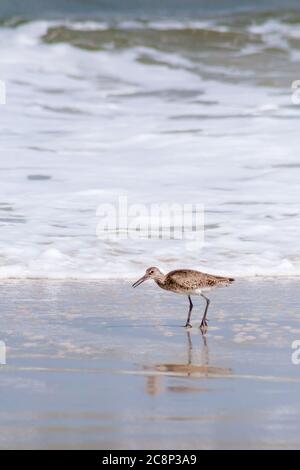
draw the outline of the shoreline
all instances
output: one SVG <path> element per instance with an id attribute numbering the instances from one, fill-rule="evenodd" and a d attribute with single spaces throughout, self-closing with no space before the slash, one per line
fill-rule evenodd
<path id="1" fill-rule="evenodd" d="M 1 283 L 1 309 L 0 324 L 1 338 L 7 346 L 7 365 L 0 366 L 0 385 L 3 391 L 0 413 L 1 418 L 0 449 L 41 449 L 68 448 L 85 449 L 163 449 L 300 448 L 297 436 L 300 431 L 300 384 L 299 367 L 292 363 L 292 343 L 300 338 L 299 292 L 298 280 L 263 282 L 238 281 L 228 288 L 215 290 L 211 298 L 208 332 L 204 337 L 198 329 L 204 306 L 199 298 L 195 299 L 191 331 L 184 328 L 188 306 L 184 296 L 172 295 L 150 284 L 134 290 L 122 282 L 73 282 L 22 281 Z"/>
<path id="2" fill-rule="evenodd" d="M 50 282 L 54 281 L 65 282 L 81 282 L 83 283 L 91 281 L 92 282 L 134 282 L 138 276 L 141 276 L 142 271 L 134 277 L 111 277 L 106 278 L 96 277 L 87 278 L 71 277 L 6 277 L 0 278 L 0 282 L 13 281 L 33 281 L 37 282 L 41 281 Z M 269 281 L 273 280 L 278 281 L 291 280 L 300 280 L 300 274 L 298 275 L 274 275 L 236 276 L 232 275 L 235 281 L 247 281 L 251 282 L 260 281 Z M 220 275 L 213 272 L 209 272 L 209 274 Z M 228 275 L 221 274 L 226 277 Z M 208 272 L 207 270 L 202 272 Z M 228 276 L 232 276 L 229 273 Z"/>

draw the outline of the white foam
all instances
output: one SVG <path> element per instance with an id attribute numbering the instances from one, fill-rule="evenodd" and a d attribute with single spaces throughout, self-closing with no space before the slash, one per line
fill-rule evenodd
<path id="1" fill-rule="evenodd" d="M 0 74 L 7 82 L 7 105 L 0 108 L 1 142 L 0 170 L 1 174 L 0 218 L 1 238 L 0 261 L 0 277 L 72 278 L 77 279 L 136 277 L 149 265 L 157 265 L 166 271 L 175 267 L 188 267 L 238 276 L 276 275 L 285 276 L 300 275 L 299 234 L 298 120 L 299 108 L 290 109 L 290 97 L 286 91 L 257 87 L 243 80 L 246 70 L 235 69 L 235 84 L 223 81 L 222 66 L 213 62 L 210 69 L 196 63 L 186 54 L 162 51 L 143 46 L 126 49 L 90 52 L 64 44 L 44 44 L 41 37 L 54 22 L 33 22 L 13 29 L 0 28 Z M 148 240 L 101 241 L 96 238 L 97 219 L 96 212 L 100 203 L 116 203 L 121 195 L 128 195 L 129 202 L 149 204 L 155 202 L 204 204 L 207 228 L 204 247 L 191 249 L 182 241 L 152 242 Z M 280 34 L 287 34 L 276 23 L 250 29 L 252 33 L 273 34 L 278 26 Z M 206 73 L 213 74 L 220 70 L 220 80 L 207 78 Z M 176 28 L 174 24 L 166 23 L 150 27 Z M 107 26 L 96 22 L 87 26 L 92 29 Z M 73 28 L 87 28 L 86 24 L 76 23 Z M 46 179 L 31 179 L 32 175 L 43 175 Z"/>

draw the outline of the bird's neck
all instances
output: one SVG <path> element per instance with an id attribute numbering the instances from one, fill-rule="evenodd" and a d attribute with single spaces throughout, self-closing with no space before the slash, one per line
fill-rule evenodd
<path id="1" fill-rule="evenodd" d="M 160 274 L 156 276 L 155 281 L 159 286 L 163 286 L 165 283 L 166 276 L 162 273 L 160 273 Z"/>

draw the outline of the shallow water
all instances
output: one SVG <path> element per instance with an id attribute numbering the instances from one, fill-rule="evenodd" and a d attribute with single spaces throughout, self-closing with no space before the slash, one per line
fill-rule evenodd
<path id="1" fill-rule="evenodd" d="M 150 285 L 134 290 L 126 283 L 88 282 L 5 281 L 1 283 L 1 314 L 0 321 L 1 339 L 7 345 L 7 365 L 0 366 L 0 383 L 2 394 L 0 409 L 1 425 L 0 448 L 82 448 L 127 449 L 150 448 L 162 449 L 243 448 L 300 448 L 299 366 L 291 364 L 292 342 L 300 338 L 299 297 L 298 281 L 268 281 L 260 282 L 241 281 L 229 288 L 220 290 L 213 295 L 209 315 L 209 330 L 204 338 L 198 328 L 203 307 L 200 299 L 196 299 L 192 320 L 194 327 L 188 332 L 183 328 L 188 308 L 185 298 L 163 292 Z"/>
<path id="2" fill-rule="evenodd" d="M 278 2 L 268 2 L 272 11 L 259 11 L 264 7 L 243 2 L 252 12 L 236 11 L 228 1 L 226 11 L 201 9 L 181 11 L 179 5 L 166 16 L 155 9 L 142 13 L 129 6 L 125 13 L 121 8 L 110 14 L 99 6 L 97 15 L 89 14 L 91 5 L 69 14 L 64 1 L 50 13 L 47 8 L 42 12 L 38 2 L 31 2 L 28 14 L 20 18 L 10 7 L 0 11 L 0 77 L 7 84 L 7 105 L 0 107 L 0 178 L 0 225 L 2 237 L 0 252 L 0 277 L 93 278 L 125 277 L 139 275 L 146 265 L 157 265 L 166 270 L 182 266 L 235 275 L 300 275 L 299 238 L 299 105 L 292 104 L 291 82 L 299 78 L 300 11 L 278 7 Z M 182 241 L 151 242 L 147 239 L 108 241 L 99 240 L 96 235 L 98 205 L 105 203 L 117 204 L 119 197 L 127 195 L 129 203 L 182 203 L 203 204 L 205 211 L 205 245 L 190 251 Z"/>

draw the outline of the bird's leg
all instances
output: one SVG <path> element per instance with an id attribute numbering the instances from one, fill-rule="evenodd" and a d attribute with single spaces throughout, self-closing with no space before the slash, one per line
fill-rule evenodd
<path id="1" fill-rule="evenodd" d="M 201 295 L 206 301 L 206 306 L 205 310 L 201 323 L 200 328 L 204 328 L 207 327 L 207 322 L 206 318 L 208 309 L 209 307 L 210 301 L 205 295 L 201 294 Z"/>
<path id="2" fill-rule="evenodd" d="M 187 327 L 191 328 L 193 326 L 190 323 L 191 313 L 193 308 L 193 304 L 191 300 L 191 298 L 192 297 L 188 296 L 189 302 L 189 310 L 186 325 L 185 323 L 185 327 Z"/>

